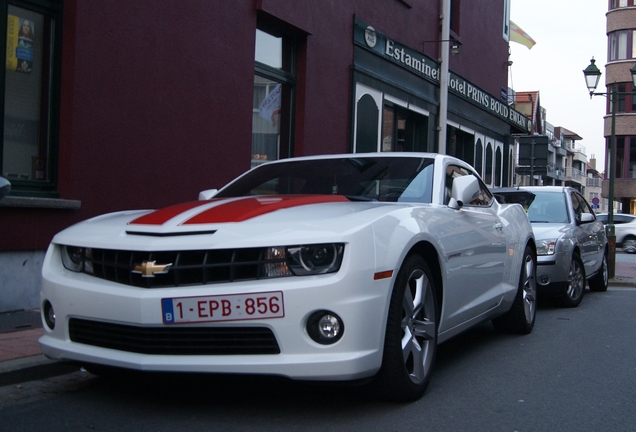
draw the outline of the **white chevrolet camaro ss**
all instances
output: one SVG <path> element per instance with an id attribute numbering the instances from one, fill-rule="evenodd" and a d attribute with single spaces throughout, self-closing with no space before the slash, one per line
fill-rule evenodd
<path id="1" fill-rule="evenodd" d="M 118 212 L 96 217 L 68 228 L 54 237 L 43 264 L 41 304 L 45 333 L 40 341 L 43 354 L 54 359 L 78 362 L 91 371 L 124 370 L 278 375 L 303 380 L 339 381 L 368 379 L 383 396 L 397 400 L 414 400 L 422 395 L 430 379 L 438 344 L 487 319 L 499 330 L 525 334 L 533 329 L 536 310 L 536 250 L 532 230 L 522 206 L 498 203 L 469 165 L 451 156 L 423 153 L 373 153 L 294 158 L 267 163 L 249 171 L 221 189 L 202 192 L 199 200 L 156 210 Z"/>

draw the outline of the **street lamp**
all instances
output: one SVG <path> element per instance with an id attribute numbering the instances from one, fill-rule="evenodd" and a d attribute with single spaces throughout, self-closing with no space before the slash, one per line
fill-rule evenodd
<path id="1" fill-rule="evenodd" d="M 608 199 L 609 203 L 608 216 L 608 222 L 606 226 L 606 230 L 609 248 L 608 255 L 608 271 L 610 279 L 615 277 L 615 261 L 616 239 L 614 222 L 613 218 L 614 208 L 615 153 L 615 143 L 616 139 L 615 132 L 615 125 L 617 96 L 631 94 L 634 92 L 617 92 L 616 86 L 612 86 L 611 93 L 596 93 L 595 91 L 600 80 L 601 72 L 595 64 L 595 59 L 592 58 L 589 65 L 583 71 L 587 87 L 591 97 L 601 95 L 610 97 L 611 115 L 611 129 L 609 157 L 608 165 L 609 171 L 609 194 Z M 636 63 L 630 70 L 633 82 L 633 90 L 636 90 Z"/>

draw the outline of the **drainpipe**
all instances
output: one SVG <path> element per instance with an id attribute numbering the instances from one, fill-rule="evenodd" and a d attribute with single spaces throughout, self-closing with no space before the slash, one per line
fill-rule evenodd
<path id="1" fill-rule="evenodd" d="M 438 143 L 438 153 L 446 154 L 447 129 L 448 87 L 450 48 L 450 16 L 451 12 L 450 3 L 451 0 L 441 0 L 441 36 L 440 49 L 441 53 L 440 70 L 440 102 L 439 106 Z"/>

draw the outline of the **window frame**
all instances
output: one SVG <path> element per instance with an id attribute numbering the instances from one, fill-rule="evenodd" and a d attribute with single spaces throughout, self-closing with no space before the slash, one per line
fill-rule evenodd
<path id="1" fill-rule="evenodd" d="M 633 83 L 625 82 L 619 82 L 607 86 L 607 92 L 611 95 L 615 89 L 617 93 L 616 108 L 616 113 L 632 113 L 636 112 L 636 90 L 633 85 Z M 607 112 L 612 113 L 614 107 L 610 96 L 607 99 Z"/>
<path id="2" fill-rule="evenodd" d="M 275 24 L 263 19 L 258 19 L 254 33 L 256 36 L 256 29 L 282 39 L 282 67 L 279 69 L 260 62 L 256 60 L 256 52 L 254 63 L 254 74 L 258 76 L 281 84 L 288 89 L 284 91 L 289 91 L 288 98 L 284 103 L 289 105 L 289 111 L 285 115 L 281 115 L 280 133 L 280 138 L 278 152 L 278 159 L 290 158 L 294 156 L 294 136 L 296 93 L 298 50 L 299 38 L 295 33 Z"/>
<path id="3" fill-rule="evenodd" d="M 609 62 L 628 60 L 636 58 L 636 46 L 634 46 L 636 39 L 636 30 L 632 29 L 620 29 L 622 30 L 617 30 L 608 34 L 607 58 Z"/>
<path id="4" fill-rule="evenodd" d="M 636 0 L 609 0 L 609 10 L 611 10 L 636 6 Z M 625 4 L 620 4 L 623 3 Z"/>
<path id="5" fill-rule="evenodd" d="M 46 154 L 46 162 L 47 180 L 19 180 L 11 179 L 12 187 L 10 195 L 17 196 L 52 198 L 59 198 L 58 186 L 59 136 L 59 126 L 61 91 L 61 71 L 63 16 L 62 0 L 0 0 L 0 6 L 4 12 L 4 18 L 0 20 L 0 43 L 5 47 L 3 57 L 6 65 L 7 20 L 9 5 L 32 11 L 44 15 L 53 21 L 54 27 L 51 31 L 52 42 L 50 46 L 49 66 L 47 72 L 49 78 L 42 77 L 43 82 L 47 78 L 47 94 L 40 94 L 40 102 L 43 107 L 46 103 L 46 138 L 47 145 Z M 5 114 L 6 66 L 0 72 L 0 82 L 3 83 L 0 90 L 0 118 L 4 119 Z M 0 124 L 0 135 L 3 139 L 0 145 L 0 170 L 4 170 L 4 120 Z M 41 118 L 38 126 L 43 127 Z"/>

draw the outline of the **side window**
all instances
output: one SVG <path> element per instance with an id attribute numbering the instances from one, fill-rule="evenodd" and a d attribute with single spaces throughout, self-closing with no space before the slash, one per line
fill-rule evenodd
<path id="1" fill-rule="evenodd" d="M 630 221 L 631 220 L 620 215 L 614 215 L 613 218 L 614 223 L 617 224 L 622 224 L 626 223 Z"/>
<path id="2" fill-rule="evenodd" d="M 445 188 L 446 192 L 444 203 L 447 205 L 450 199 L 453 182 L 455 178 L 467 175 L 475 175 L 474 173 L 462 167 L 454 165 L 449 165 L 446 170 Z M 473 206 L 482 206 L 486 207 L 491 205 L 493 201 L 493 196 L 489 190 L 481 180 L 476 176 L 479 181 L 480 187 L 480 193 L 474 200 L 467 204 Z"/>
<path id="3" fill-rule="evenodd" d="M 594 214 L 592 210 L 583 197 L 577 193 L 572 193 L 571 197 L 572 197 L 573 206 L 575 211 L 576 218 L 579 219 L 583 213 L 587 213 Z"/>

